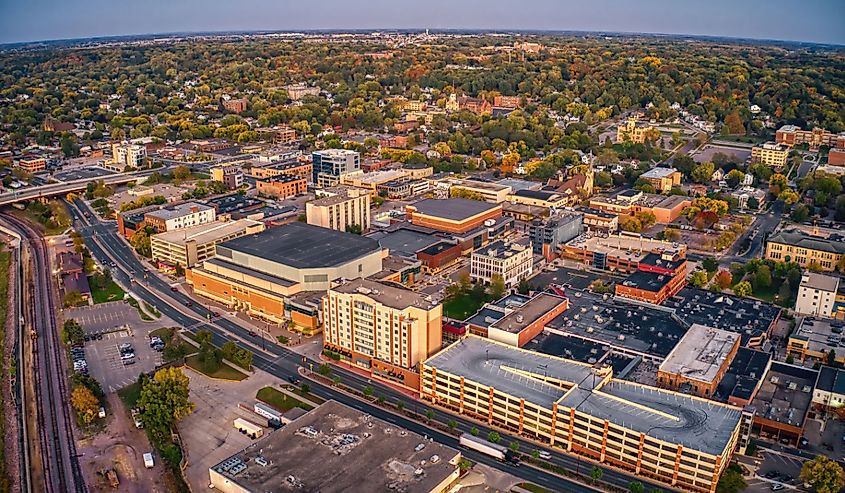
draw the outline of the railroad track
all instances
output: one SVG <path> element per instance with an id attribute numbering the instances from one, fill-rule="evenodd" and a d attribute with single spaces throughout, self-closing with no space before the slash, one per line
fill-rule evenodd
<path id="1" fill-rule="evenodd" d="M 23 240 L 20 248 L 29 250 L 33 265 L 32 276 L 25 286 L 29 288 L 30 302 L 24 311 L 25 317 L 34 328 L 33 363 L 35 367 L 34 378 L 37 406 L 38 437 L 42 459 L 45 491 L 52 493 L 87 493 L 78 459 L 72 430 L 73 426 L 67 377 L 65 367 L 66 354 L 60 338 L 55 316 L 57 312 L 52 286 L 52 276 L 46 243 L 41 235 L 25 222 L 7 214 L 0 214 L 0 218 L 20 234 Z"/>

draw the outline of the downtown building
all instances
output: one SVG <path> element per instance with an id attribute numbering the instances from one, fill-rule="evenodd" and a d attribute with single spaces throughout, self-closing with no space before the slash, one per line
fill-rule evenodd
<path id="1" fill-rule="evenodd" d="M 311 332 L 319 330 L 321 326 L 321 298 L 337 280 L 372 276 L 383 270 L 383 261 L 389 253 L 375 240 L 361 236 L 297 222 L 293 222 L 252 235 L 245 236 L 216 245 L 215 255 L 186 272 L 186 279 L 193 287 L 195 293 L 271 323 L 293 322 L 291 328 Z"/>
<path id="2" fill-rule="evenodd" d="M 327 149 L 312 152 L 312 183 L 319 187 L 333 186 L 339 184 L 342 176 L 357 171 L 361 170 L 361 158 L 360 153 L 351 150 L 343 149 Z"/>
<path id="3" fill-rule="evenodd" d="M 324 348 L 339 354 L 352 365 L 367 371 L 373 376 L 419 390 L 419 363 L 441 349 L 442 306 L 428 297 L 392 283 L 384 283 L 366 279 L 356 279 L 331 288 L 323 299 L 324 337 Z"/>
<path id="4" fill-rule="evenodd" d="M 743 413 L 740 408 L 692 396 L 613 378 L 613 368 L 596 366 L 534 352 L 471 335 L 458 341 L 424 362 L 421 369 L 421 398 L 439 406 L 513 433 L 523 435 L 599 463 L 606 464 L 675 488 L 704 493 L 714 493 L 720 476 L 728 466 L 735 448 L 744 451 L 742 430 L 750 426 L 751 415 Z"/>

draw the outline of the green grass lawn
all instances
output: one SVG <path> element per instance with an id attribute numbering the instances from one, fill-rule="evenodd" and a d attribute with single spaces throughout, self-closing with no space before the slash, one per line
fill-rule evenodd
<path id="1" fill-rule="evenodd" d="M 115 283 L 112 281 L 101 289 L 92 289 L 91 295 L 95 304 L 116 301 L 123 300 L 125 292 Z"/>
<path id="2" fill-rule="evenodd" d="M 296 407 L 299 407 L 306 410 L 311 410 L 312 407 L 293 397 L 279 391 L 271 387 L 264 387 L 257 392 L 256 399 L 264 402 L 282 412 L 285 412 Z"/>
<path id="3" fill-rule="evenodd" d="M 28 208 L 21 210 L 12 208 L 8 210 L 12 213 L 11 214 L 21 219 L 27 220 L 29 222 L 37 229 L 41 231 L 46 236 L 51 236 L 63 233 L 69 226 L 64 226 L 58 227 L 42 223 L 40 220 L 40 216 L 30 209 Z"/>
<path id="4" fill-rule="evenodd" d="M 519 486 L 518 487 L 533 493 L 553 493 L 553 490 L 550 490 L 538 485 L 531 483 L 520 483 L 516 485 Z"/>
<path id="5" fill-rule="evenodd" d="M 122 388 L 117 391 L 117 393 L 120 398 L 129 409 L 131 409 L 135 407 L 140 395 L 140 384 L 136 382 Z"/>
<path id="6" fill-rule="evenodd" d="M 221 366 L 215 370 L 211 371 L 207 371 L 199 361 L 197 353 L 193 355 L 189 356 L 185 359 L 186 365 L 191 368 L 212 378 L 239 381 L 246 379 L 247 375 L 226 364 L 221 364 Z"/>
<path id="7" fill-rule="evenodd" d="M 456 297 L 444 303 L 443 311 L 446 316 L 458 320 L 464 320 L 478 311 L 484 303 L 484 299 L 476 299 L 471 296 L 471 294 L 465 294 Z"/>

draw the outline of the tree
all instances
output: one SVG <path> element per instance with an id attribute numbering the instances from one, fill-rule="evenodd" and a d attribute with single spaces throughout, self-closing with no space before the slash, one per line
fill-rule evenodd
<path id="1" fill-rule="evenodd" d="M 75 319 L 68 319 L 63 324 L 62 337 L 63 343 L 72 345 L 81 342 L 84 338 L 84 332 L 82 328 Z"/>
<path id="2" fill-rule="evenodd" d="M 539 459 L 540 457 L 540 450 L 539 450 L 535 448 L 531 452 L 531 456 L 535 459 Z"/>
<path id="3" fill-rule="evenodd" d="M 521 279 L 517 287 L 517 291 L 521 294 L 527 295 L 530 291 L 531 290 L 531 286 L 528 281 L 527 279 Z"/>
<path id="4" fill-rule="evenodd" d="M 490 431 L 487 436 L 487 440 L 492 443 L 498 443 L 501 439 L 501 437 L 499 433 L 494 431 Z"/>
<path id="5" fill-rule="evenodd" d="M 715 284 L 722 290 L 726 289 L 731 286 L 732 282 L 732 276 L 730 272 L 726 270 L 720 270 L 715 277 Z"/>
<path id="6" fill-rule="evenodd" d="M 176 422 L 188 415 L 194 408 L 194 404 L 189 401 L 189 379 L 179 368 L 169 367 L 158 370 L 152 378 L 145 381 L 141 388 L 137 406 L 142 409 L 141 419 L 146 429 L 152 434 L 161 438 L 168 436 Z"/>
<path id="7" fill-rule="evenodd" d="M 373 395 L 374 391 L 373 387 L 371 386 L 365 386 L 362 390 L 362 394 L 367 397 L 369 397 Z"/>
<path id="8" fill-rule="evenodd" d="M 779 201 L 783 202 L 785 206 L 790 206 L 798 201 L 800 197 L 800 195 L 791 189 L 787 188 L 780 193 L 777 197 Z"/>
<path id="9" fill-rule="evenodd" d="M 706 183 L 710 181 L 715 170 L 715 165 L 711 162 L 704 162 L 693 168 L 691 175 L 692 180 L 697 183 Z"/>
<path id="10" fill-rule="evenodd" d="M 602 479 L 603 475 L 603 470 L 597 466 L 593 466 L 590 473 L 591 478 L 594 484 L 598 483 Z"/>
<path id="11" fill-rule="evenodd" d="M 694 271 L 690 278 L 690 284 L 695 287 L 700 288 L 704 287 L 708 281 L 708 277 L 705 271 Z"/>
<path id="12" fill-rule="evenodd" d="M 745 126 L 737 110 L 734 110 L 725 117 L 724 124 L 725 128 L 727 128 L 727 133 L 730 135 L 745 135 L 746 131 Z"/>
<path id="13" fill-rule="evenodd" d="M 362 233 L 362 229 L 361 225 L 357 224 L 348 224 L 345 229 L 347 233 L 353 233 L 351 234 L 361 235 Z"/>
<path id="14" fill-rule="evenodd" d="M 516 440 L 509 442 L 509 448 L 512 452 L 516 453 L 519 451 L 520 445 Z"/>
<path id="15" fill-rule="evenodd" d="M 708 257 L 702 260 L 702 267 L 708 272 L 715 272 L 718 268 L 719 264 L 713 257 Z"/>
<path id="16" fill-rule="evenodd" d="M 477 427 L 473 426 L 470 431 L 470 434 L 477 437 L 479 434 L 479 430 Z"/>
<path id="17" fill-rule="evenodd" d="M 746 488 L 746 483 L 742 475 L 741 469 L 737 466 L 731 464 L 725 471 L 720 478 L 717 484 L 717 493 L 736 493 Z"/>
<path id="18" fill-rule="evenodd" d="M 752 293 L 752 286 L 750 282 L 746 281 L 740 281 L 733 289 L 734 293 L 739 296 L 744 297 L 750 296 Z"/>
<path id="19" fill-rule="evenodd" d="M 804 204 L 797 204 L 792 210 L 790 216 L 793 221 L 800 223 L 805 221 L 808 219 L 810 211 L 808 206 Z"/>
<path id="20" fill-rule="evenodd" d="M 321 364 L 318 368 L 318 372 L 322 375 L 327 377 L 331 372 L 331 368 L 328 364 L 324 363 L 325 364 Z"/>
<path id="21" fill-rule="evenodd" d="M 629 492 L 632 493 L 644 493 L 644 487 L 642 483 L 637 481 L 634 481 L 629 484 Z"/>
<path id="22" fill-rule="evenodd" d="M 619 227 L 625 231 L 638 233 L 642 231 L 643 226 L 639 219 L 633 216 L 620 216 L 619 221 Z"/>
<path id="23" fill-rule="evenodd" d="M 491 278 L 491 283 L 489 289 L 489 294 L 492 299 L 497 300 L 501 298 L 505 292 L 506 288 L 504 281 L 501 275 L 495 274 Z"/>
<path id="24" fill-rule="evenodd" d="M 435 416 L 435 412 L 431 409 L 428 409 L 425 411 L 425 415 L 428 422 L 429 420 L 429 422 L 433 420 Z"/>
<path id="25" fill-rule="evenodd" d="M 770 268 L 766 265 L 761 265 L 758 269 L 754 277 L 754 287 L 758 289 L 771 287 L 772 282 L 772 277 Z"/>
<path id="26" fill-rule="evenodd" d="M 725 176 L 726 181 L 730 187 L 736 187 L 744 178 L 746 174 L 738 169 L 734 169 L 730 171 Z"/>
<path id="27" fill-rule="evenodd" d="M 513 173 L 515 166 L 520 162 L 521 158 L 520 154 L 516 153 L 510 153 L 503 156 L 501 163 L 500 168 L 502 172 L 508 174 Z"/>
<path id="28" fill-rule="evenodd" d="M 447 427 L 451 430 L 454 431 L 456 428 L 458 424 L 457 421 L 453 420 L 449 420 L 447 423 Z"/>
<path id="29" fill-rule="evenodd" d="M 174 180 L 179 181 L 183 181 L 189 179 L 191 176 L 191 170 L 187 166 L 181 165 L 175 168 L 172 173 Z"/>
<path id="30" fill-rule="evenodd" d="M 130 239 L 130 243 L 135 249 L 137 253 L 145 257 L 151 257 L 152 253 L 151 248 L 151 240 L 149 234 L 144 229 L 140 229 L 133 234 Z"/>
<path id="31" fill-rule="evenodd" d="M 63 297 L 63 306 L 66 308 L 70 307 L 74 307 L 83 304 L 84 300 L 80 292 L 75 290 L 73 290 L 65 293 Z"/>
<path id="32" fill-rule="evenodd" d="M 668 228 L 663 231 L 663 239 L 666 241 L 677 241 L 681 239 L 681 234 L 679 230 L 675 228 Z"/>
<path id="33" fill-rule="evenodd" d="M 94 394 L 88 387 L 80 385 L 74 388 L 71 394 L 71 403 L 80 421 L 85 425 L 90 424 L 98 413 L 100 405 L 98 398 Z"/>
<path id="34" fill-rule="evenodd" d="M 803 464 L 800 474 L 801 481 L 810 485 L 816 493 L 838 493 L 843 486 L 843 468 L 836 462 L 823 455 L 819 455 L 814 459 Z"/>

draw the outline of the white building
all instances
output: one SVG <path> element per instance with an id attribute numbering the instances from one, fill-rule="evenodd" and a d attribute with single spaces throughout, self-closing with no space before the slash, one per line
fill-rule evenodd
<path id="1" fill-rule="evenodd" d="M 162 268 L 175 268 L 176 264 L 184 268 L 192 267 L 198 263 L 215 256 L 215 246 L 220 243 L 249 234 L 255 234 L 265 230 L 265 223 L 248 219 L 242 219 L 233 221 L 217 221 L 181 229 L 172 230 L 152 235 L 151 242 L 152 258 Z"/>
<path id="2" fill-rule="evenodd" d="M 122 172 L 128 167 L 138 167 L 142 166 L 147 155 L 145 146 L 141 145 L 131 144 L 126 142 L 112 144 L 112 162 L 104 164 L 106 168 Z"/>
<path id="3" fill-rule="evenodd" d="M 817 379 L 812 402 L 824 407 L 837 409 L 845 406 L 845 370 L 835 368 L 828 366 L 822 366 Z"/>
<path id="4" fill-rule="evenodd" d="M 154 227 L 159 232 L 170 231 L 209 223 L 216 220 L 216 212 L 214 208 L 206 205 L 193 202 L 190 202 L 145 213 L 144 219 L 147 224 Z"/>
<path id="5" fill-rule="evenodd" d="M 353 224 L 361 227 L 362 232 L 368 231 L 371 225 L 370 210 L 370 195 L 367 191 L 355 188 L 349 188 L 336 195 L 319 198 L 306 204 L 306 220 L 308 224 L 343 231 Z"/>
<path id="6" fill-rule="evenodd" d="M 795 306 L 795 310 L 800 313 L 814 316 L 831 318 L 833 311 L 837 292 L 839 285 L 839 278 L 812 272 L 806 272 L 802 277 L 798 292 Z"/>
<path id="7" fill-rule="evenodd" d="M 533 271 L 533 256 L 531 247 L 513 243 L 509 243 L 499 240 L 473 252 L 471 256 L 471 278 L 475 281 L 490 284 L 494 275 L 500 275 L 507 287 L 512 287 L 516 285 L 522 280 L 530 276 Z"/>

